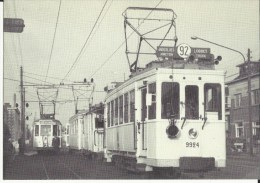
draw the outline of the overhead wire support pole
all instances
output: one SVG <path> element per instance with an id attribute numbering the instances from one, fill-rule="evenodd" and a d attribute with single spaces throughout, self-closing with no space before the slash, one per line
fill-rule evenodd
<path id="1" fill-rule="evenodd" d="M 24 153 L 25 141 L 25 112 L 24 97 L 24 93 L 23 78 L 23 68 L 21 65 L 20 70 L 20 86 L 21 98 L 20 96 L 21 100 L 21 118 L 20 116 L 21 124 L 21 130 L 22 134 L 20 138 L 21 138 L 22 144 L 23 149 L 22 147 L 21 150 L 24 151 L 20 153 Z"/>
<path id="2" fill-rule="evenodd" d="M 251 104 L 252 106 L 251 101 L 251 69 L 250 58 L 251 60 L 250 55 L 250 49 L 248 49 L 248 55 L 247 53 L 248 59 L 247 65 L 248 67 L 248 79 L 247 77 L 248 81 L 248 112 L 249 118 L 248 116 L 249 123 L 249 127 L 250 139 L 249 137 L 250 142 L 250 146 L 249 151 L 250 151 L 250 155 L 253 156 L 253 136 L 252 117 Z"/>

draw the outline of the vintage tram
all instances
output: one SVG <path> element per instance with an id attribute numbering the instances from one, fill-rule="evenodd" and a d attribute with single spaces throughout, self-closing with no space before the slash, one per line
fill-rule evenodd
<path id="1" fill-rule="evenodd" d="M 70 128 L 69 135 L 69 146 L 70 150 L 77 150 L 90 157 L 103 157 L 103 145 L 104 123 L 104 105 L 102 104 L 97 104 L 93 106 L 92 106 L 87 110 L 78 111 L 78 113 L 71 117 L 69 121 Z"/>
<path id="2" fill-rule="evenodd" d="M 62 125 L 60 121 L 59 120 L 48 118 L 50 119 L 43 119 L 35 120 L 33 126 L 33 149 L 39 152 L 44 151 L 52 151 L 56 149 L 54 148 L 61 148 L 61 129 Z"/>
<path id="3" fill-rule="evenodd" d="M 181 47 L 176 45 L 169 47 L 162 47 L 158 46 L 156 52 L 158 59 L 149 63 L 142 69 L 137 67 L 138 55 L 136 61 L 130 66 L 131 74 L 130 79 L 121 83 L 114 83 L 110 88 L 106 87 L 107 94 L 105 98 L 105 125 L 104 156 L 107 162 L 113 162 L 134 171 L 156 171 L 178 175 L 180 171 L 191 171 L 204 172 L 219 167 L 226 167 L 226 146 L 224 93 L 224 71 L 215 69 L 215 66 L 222 58 L 217 56 L 218 60 L 210 53 L 210 49 L 197 48 L 196 50 L 185 45 Z M 127 9 L 134 10 L 146 10 L 155 11 L 158 9 L 140 8 L 132 8 Z M 138 32 L 141 37 L 140 41 L 144 40 L 143 34 Z M 130 25 L 126 17 L 125 22 Z M 189 48 L 193 50 L 184 50 Z M 175 43 L 178 39 L 174 39 Z"/>

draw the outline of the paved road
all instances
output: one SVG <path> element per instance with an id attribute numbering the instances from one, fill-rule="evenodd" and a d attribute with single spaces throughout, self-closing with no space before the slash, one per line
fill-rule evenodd
<path id="1" fill-rule="evenodd" d="M 205 173 L 204 176 L 205 179 L 260 179 L 260 156 L 256 157 L 251 157 L 247 155 L 236 155 L 234 156 L 228 156 L 227 159 L 227 165 L 225 168 L 221 168 L 217 170 Z M 188 173 L 190 174 L 183 173 L 181 178 L 200 179 L 201 179 L 198 174 L 192 173 L 193 174 Z"/>
<path id="2" fill-rule="evenodd" d="M 150 178 L 139 174 L 132 173 L 112 165 L 108 163 L 104 163 L 99 160 L 91 160 L 81 155 L 77 154 L 64 154 L 66 153 L 58 155 L 46 154 L 30 156 L 16 156 L 14 160 L 7 168 L 6 172 L 4 172 L 4 179 L 21 180 L 25 179 L 28 180 L 37 179 L 35 180 L 58 179 L 145 179 Z M 252 158 L 237 156 L 232 157 L 228 157 L 227 163 L 227 167 L 223 169 L 209 172 L 204 174 L 204 179 L 241 179 L 260 178 L 260 158 Z M 192 173 L 183 173 L 180 179 L 201 179 L 198 174 Z M 164 177 L 160 177 L 161 179 Z"/>

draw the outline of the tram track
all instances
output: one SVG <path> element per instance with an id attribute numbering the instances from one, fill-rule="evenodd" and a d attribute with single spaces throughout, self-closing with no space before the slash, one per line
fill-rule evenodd
<path id="1" fill-rule="evenodd" d="M 40 159 L 42 166 L 44 170 L 44 175 L 45 173 L 46 180 L 63 179 L 81 179 L 83 178 L 66 164 L 59 159 L 62 158 L 58 155 L 41 155 Z"/>
<path id="2" fill-rule="evenodd" d="M 69 167 L 64 163 L 59 160 L 60 165 L 61 164 L 65 166 L 64 167 L 75 175 L 78 179 L 82 179 L 83 178 L 76 173 Z"/>
<path id="3" fill-rule="evenodd" d="M 47 178 L 47 180 L 49 180 L 49 176 L 47 171 L 42 157 L 41 156 L 41 160 L 44 170 L 45 174 Z"/>

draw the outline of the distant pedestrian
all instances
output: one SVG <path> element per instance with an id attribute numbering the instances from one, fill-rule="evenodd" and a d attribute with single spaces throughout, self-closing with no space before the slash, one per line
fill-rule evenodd
<path id="1" fill-rule="evenodd" d="M 19 153 L 21 156 L 24 152 L 24 145 L 23 140 L 23 136 L 22 134 L 18 140 L 19 148 Z"/>
<path id="2" fill-rule="evenodd" d="M 56 136 L 55 135 L 52 142 L 52 146 L 53 146 L 56 153 L 60 152 L 59 151 L 60 139 Z"/>

